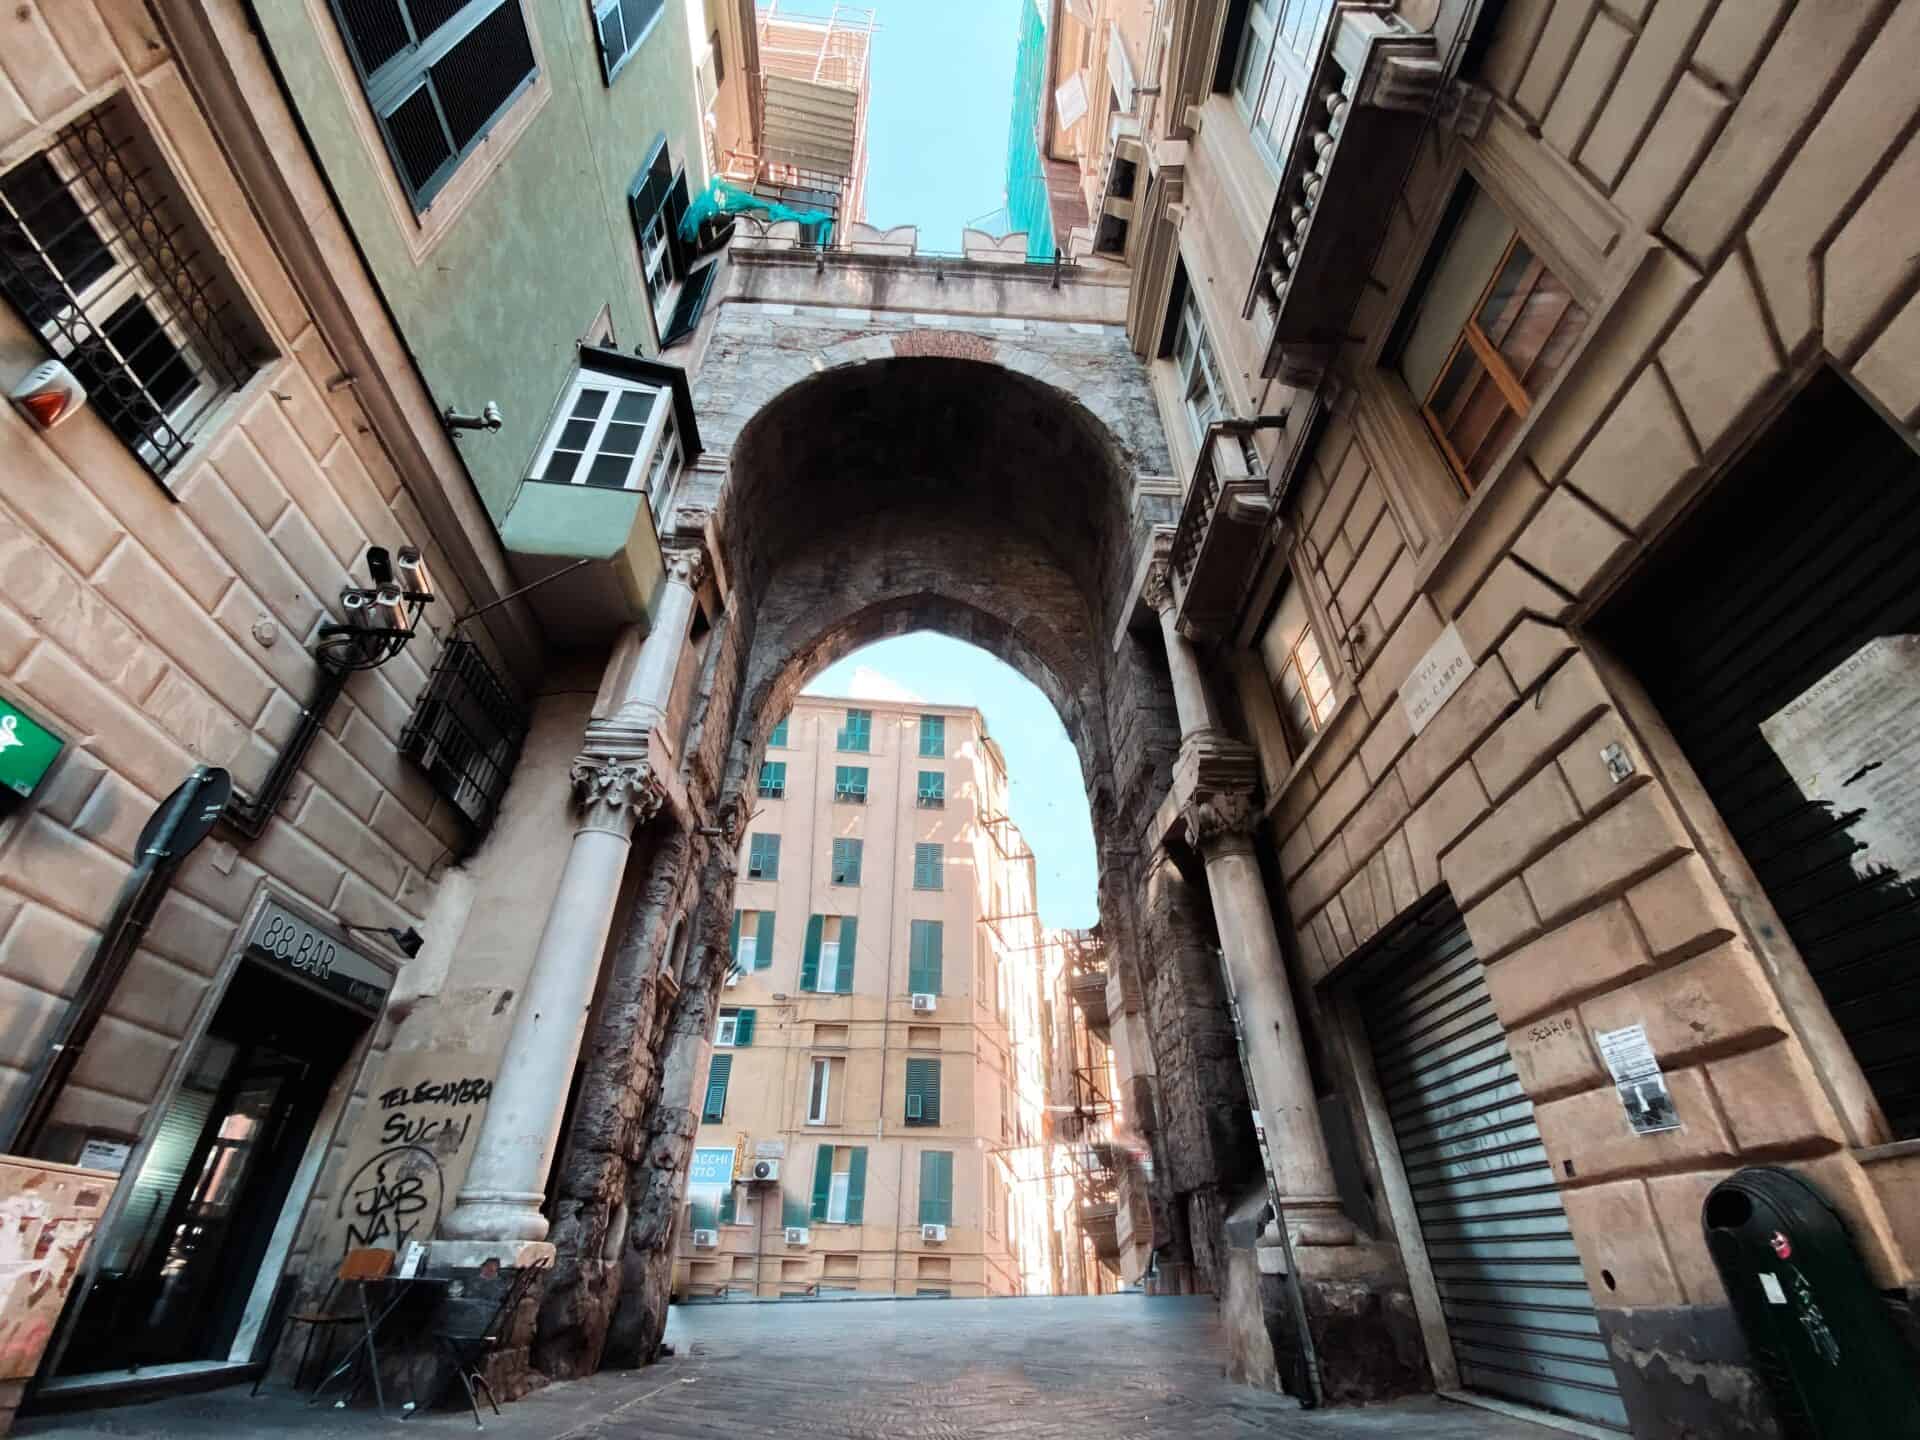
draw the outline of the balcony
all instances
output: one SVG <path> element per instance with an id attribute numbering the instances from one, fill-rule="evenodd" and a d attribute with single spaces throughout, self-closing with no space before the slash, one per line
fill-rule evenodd
<path id="1" fill-rule="evenodd" d="M 1249 317 L 1262 305 L 1274 324 L 1262 373 L 1298 383 L 1342 340 L 1422 128 L 1440 93 L 1444 71 L 1432 35 L 1411 33 L 1391 16 L 1343 5 L 1308 87 L 1309 98 L 1291 147 L 1243 314 Z"/>
<path id="2" fill-rule="evenodd" d="M 1205 640 L 1219 637 L 1231 627 L 1247 594 L 1249 581 L 1265 539 L 1272 508 L 1266 473 L 1253 450 L 1250 437 L 1259 429 L 1276 426 L 1275 420 L 1238 421 L 1217 421 L 1206 433 L 1168 556 L 1181 631 Z"/>
<path id="3" fill-rule="evenodd" d="M 1084 1016 L 1090 1029 L 1103 1036 L 1107 1033 L 1110 1021 L 1107 995 L 1108 971 L 1104 942 L 1096 932 L 1083 932 L 1066 936 L 1069 994 Z"/>

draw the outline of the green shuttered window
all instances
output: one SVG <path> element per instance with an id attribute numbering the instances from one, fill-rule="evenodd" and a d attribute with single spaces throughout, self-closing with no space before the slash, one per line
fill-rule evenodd
<path id="1" fill-rule="evenodd" d="M 864 1190 L 867 1166 L 867 1147 L 837 1147 L 831 1144 L 819 1144 L 817 1148 L 809 1217 L 813 1223 L 862 1224 L 864 1217 Z"/>
<path id="2" fill-rule="evenodd" d="M 916 802 L 920 808 L 944 808 L 945 796 L 945 775 L 942 771 L 918 771 Z"/>
<path id="3" fill-rule="evenodd" d="M 834 801 L 843 803 L 864 804 L 868 798 L 869 770 L 864 766 L 843 766 L 836 766 Z"/>
<path id="4" fill-rule="evenodd" d="M 919 994 L 942 994 L 943 922 L 915 920 L 910 924 L 910 957 L 909 992 Z"/>
<path id="5" fill-rule="evenodd" d="M 944 846 L 939 843 L 916 843 L 914 854 L 914 889 L 938 891 L 944 889 Z"/>
<path id="6" fill-rule="evenodd" d="M 729 1055 L 714 1055 L 711 1062 L 702 1115 L 702 1122 L 717 1122 L 723 1119 L 729 1079 L 733 1057 Z"/>
<path id="7" fill-rule="evenodd" d="M 771 967 L 775 916 L 773 911 L 746 911 L 736 910 L 732 921 L 729 952 L 735 969 L 746 971 L 764 970 Z"/>
<path id="8" fill-rule="evenodd" d="M 775 749 L 787 748 L 789 744 L 789 718 L 784 718 L 773 727 L 767 740 L 768 748 Z"/>
<path id="9" fill-rule="evenodd" d="M 727 1008 L 720 1011 L 716 1036 L 716 1045 L 742 1047 L 751 1046 L 753 1037 L 756 1011 L 750 1008 Z"/>
<path id="10" fill-rule="evenodd" d="M 869 710 L 849 709 L 845 716 L 845 722 L 837 737 L 837 748 L 842 751 L 864 753 L 870 750 L 872 714 Z"/>
<path id="11" fill-rule="evenodd" d="M 863 841 L 856 838 L 834 838 L 832 846 L 831 883 L 837 885 L 858 886 L 861 882 L 861 870 L 863 854 Z"/>
<path id="12" fill-rule="evenodd" d="M 940 1123 L 941 1062 L 937 1059 L 910 1058 L 906 1061 L 905 1120 L 907 1124 L 934 1126 Z"/>
<path id="13" fill-rule="evenodd" d="M 399 178 L 415 211 L 423 211 L 512 103 L 534 83 L 538 73 L 521 0 L 332 0 L 333 10 Z"/>
<path id="14" fill-rule="evenodd" d="M 772 799 L 783 799 L 786 792 L 786 762 L 765 761 L 761 767 L 758 780 L 758 793 L 761 798 Z"/>
<path id="15" fill-rule="evenodd" d="M 761 834 L 750 837 L 747 872 L 747 879 L 778 879 L 780 849 L 780 836 L 776 834 Z"/>
<path id="16" fill-rule="evenodd" d="M 935 715 L 922 715 L 919 722 L 919 754 L 923 757 L 941 757 L 945 755 L 944 736 L 944 717 Z"/>
<path id="17" fill-rule="evenodd" d="M 803 949 L 800 990 L 821 993 L 851 993 L 856 959 L 857 923 L 855 917 L 810 916 Z"/>
<path id="18" fill-rule="evenodd" d="M 919 1224 L 952 1225 L 953 1152 L 928 1150 L 921 1152 L 919 1206 Z"/>

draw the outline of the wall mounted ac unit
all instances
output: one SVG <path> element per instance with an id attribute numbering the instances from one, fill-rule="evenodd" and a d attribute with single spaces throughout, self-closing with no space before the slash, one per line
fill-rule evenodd
<path id="1" fill-rule="evenodd" d="M 717 1248 L 718 1242 L 718 1231 L 713 1229 L 695 1228 L 692 1232 L 692 1242 L 695 1248 Z"/>
<path id="2" fill-rule="evenodd" d="M 757 1183 L 774 1183 L 780 1181 L 781 1163 L 779 1159 L 759 1159 L 752 1164 L 750 1175 L 751 1181 Z"/>
<path id="3" fill-rule="evenodd" d="M 921 1229 L 921 1238 L 924 1243 L 944 1243 L 947 1239 L 947 1227 L 943 1224 L 922 1224 Z"/>
<path id="4" fill-rule="evenodd" d="M 740 984 L 742 977 L 742 971 L 733 968 L 727 972 L 723 982 L 725 988 L 734 988 Z"/>
<path id="5" fill-rule="evenodd" d="M 914 1013 L 932 1013 L 936 1010 L 937 996 L 931 993 L 917 992 L 911 995 L 911 1008 Z"/>
<path id="6" fill-rule="evenodd" d="M 787 1226 L 784 1232 L 786 1243 L 790 1245 L 805 1245 L 809 1242 L 810 1232 L 807 1227 L 795 1226 Z"/>

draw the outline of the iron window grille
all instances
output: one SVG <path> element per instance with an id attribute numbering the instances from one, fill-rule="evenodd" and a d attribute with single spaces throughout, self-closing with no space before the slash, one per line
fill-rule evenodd
<path id="1" fill-rule="evenodd" d="M 539 73 L 521 0 L 331 0 L 332 7 L 400 180 L 415 211 L 422 213 L 515 101 L 533 85 Z"/>
<path id="2" fill-rule="evenodd" d="M 474 642 L 454 637 L 445 643 L 415 709 L 401 735 L 400 749 L 425 770 L 435 789 L 465 816 L 470 826 L 469 850 L 489 829 L 516 762 L 528 728 L 528 715 Z"/>
<path id="3" fill-rule="evenodd" d="M 127 102 L 116 98 L 62 127 L 48 146 L 0 175 L 0 292 L 87 390 L 89 399 L 107 425 L 161 482 L 185 460 L 194 436 L 222 401 L 247 381 L 267 347 L 251 319 L 241 311 L 225 264 L 185 206 L 170 174 L 138 128 L 138 117 Z"/>

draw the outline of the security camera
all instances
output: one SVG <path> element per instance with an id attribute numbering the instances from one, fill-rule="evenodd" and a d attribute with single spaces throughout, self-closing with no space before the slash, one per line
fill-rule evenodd
<path id="1" fill-rule="evenodd" d="M 498 432 L 505 422 L 497 402 L 488 401 L 478 415 L 463 414 L 450 406 L 443 411 L 443 422 L 450 433 L 457 437 L 458 432 L 466 430 L 485 430 L 489 432 Z"/>
<path id="2" fill-rule="evenodd" d="M 496 432 L 502 428 L 504 422 L 502 413 L 496 402 L 490 401 L 484 405 L 481 415 L 481 419 L 487 430 Z"/>

